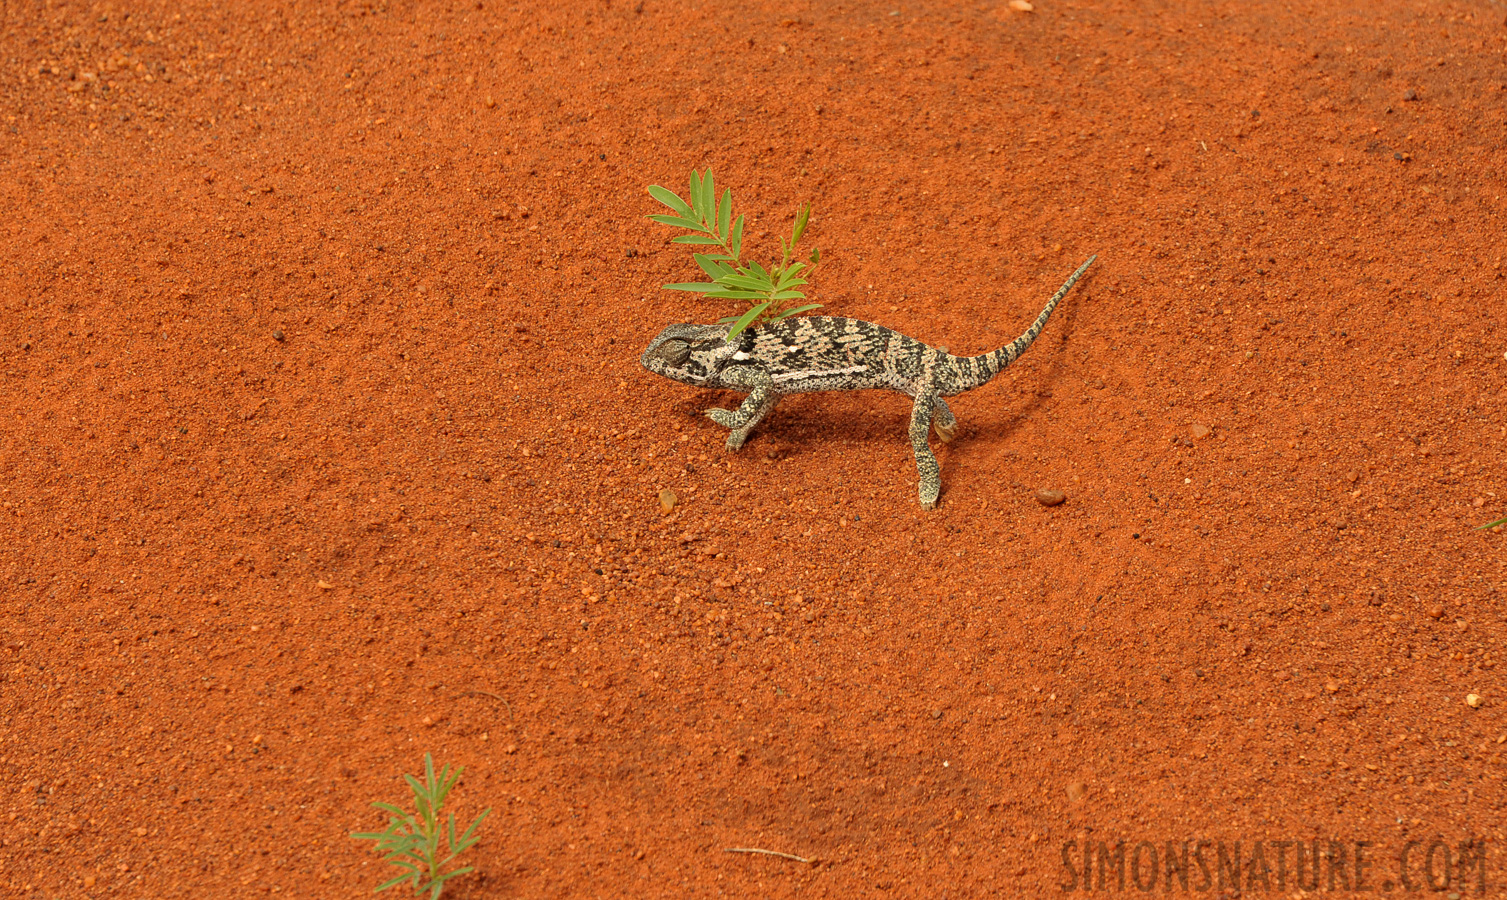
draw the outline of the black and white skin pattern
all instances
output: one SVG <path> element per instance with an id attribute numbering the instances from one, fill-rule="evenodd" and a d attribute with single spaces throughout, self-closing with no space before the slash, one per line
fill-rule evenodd
<path id="1" fill-rule="evenodd" d="M 729 343 L 726 325 L 677 324 L 667 327 L 649 344 L 640 361 L 649 371 L 694 387 L 748 392 L 738 410 L 710 409 L 706 415 L 731 430 L 725 446 L 732 452 L 741 448 L 748 436 L 784 395 L 817 391 L 879 389 L 896 391 L 915 398 L 908 432 L 918 467 L 920 505 L 928 510 L 935 508 L 941 488 L 938 462 L 927 441 L 932 427 L 944 443 L 954 439 L 957 423 L 944 399 L 984 385 L 1021 355 L 1041 332 L 1051 313 L 1097 257 L 1091 257 L 1073 273 L 1022 335 L 999 350 L 973 357 L 959 357 L 874 323 L 843 317 L 794 317 L 746 329 Z"/>

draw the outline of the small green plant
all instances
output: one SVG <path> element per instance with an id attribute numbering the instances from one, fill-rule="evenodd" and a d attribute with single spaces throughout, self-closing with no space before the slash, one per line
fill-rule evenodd
<path id="1" fill-rule="evenodd" d="M 744 216 L 732 217 L 732 191 L 725 189 L 719 204 L 711 169 L 703 174 L 691 171 L 689 202 L 663 186 L 649 186 L 648 193 L 673 211 L 674 215 L 651 215 L 646 217 L 659 223 L 690 230 L 694 233 L 673 238 L 674 243 L 714 247 L 721 252 L 695 253 L 695 260 L 712 282 L 666 284 L 665 289 L 699 292 L 712 299 L 746 299 L 752 308 L 740 316 L 725 317 L 719 321 L 730 324 L 729 340 L 750 326 L 763 321 L 775 321 L 821 307 L 815 303 L 786 308 L 788 302 L 806 299 L 798 288 L 809 283 L 802 277 L 820 262 L 820 249 L 815 249 L 803 260 L 795 260 L 796 249 L 810 221 L 811 207 L 807 203 L 798 211 L 790 239 L 782 239 L 782 261 L 767 268 L 754 261 L 742 262 Z"/>
<path id="2" fill-rule="evenodd" d="M 1495 527 L 1507 525 L 1507 517 L 1505 517 L 1478 527 L 1478 530 L 1489 530 Z"/>
<path id="3" fill-rule="evenodd" d="M 375 888 L 378 893 L 411 880 L 416 894 L 429 890 L 431 900 L 439 899 L 446 881 L 474 870 L 471 865 L 444 872 L 453 860 L 477 841 L 476 830 L 491 810 L 485 809 L 457 840 L 454 813 L 450 815 L 445 829 L 449 851 L 443 859 L 439 858 L 441 832 L 440 811 L 449 792 L 460 778 L 463 768 L 457 767 L 453 773 L 447 764 L 436 777 L 431 754 L 425 753 L 425 781 L 404 774 L 413 794 L 416 812 L 410 813 L 392 804 L 376 802 L 372 805 L 389 813 L 391 817 L 386 831 L 379 833 L 352 833 L 354 839 L 376 841 L 376 851 L 386 854 L 383 860 L 403 869 L 403 874 Z"/>

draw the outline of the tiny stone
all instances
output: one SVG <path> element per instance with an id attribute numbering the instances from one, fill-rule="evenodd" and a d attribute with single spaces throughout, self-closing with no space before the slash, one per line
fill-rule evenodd
<path id="1" fill-rule="evenodd" d="M 1020 12 L 1033 12 L 1034 6 L 1026 0 L 1010 0 L 1009 7 L 1014 10 Z"/>
<path id="2" fill-rule="evenodd" d="M 1211 432 L 1210 427 L 1200 423 L 1195 423 L 1190 427 L 1190 431 L 1194 439 L 1202 439 L 1208 436 Z"/>
<path id="3" fill-rule="evenodd" d="M 1466 696 L 1465 703 L 1472 708 L 1480 708 L 1484 701 L 1479 695 L 1473 693 Z"/>
<path id="4" fill-rule="evenodd" d="M 1406 101 L 1415 101 L 1419 99 L 1417 91 L 1413 89 L 1408 89 L 1402 98 Z"/>
<path id="5" fill-rule="evenodd" d="M 1037 502 L 1044 506 L 1051 507 L 1060 505 L 1066 500 L 1066 495 L 1063 491 L 1056 489 L 1043 488 L 1036 491 L 1035 496 Z"/>
<path id="6" fill-rule="evenodd" d="M 677 495 L 668 489 L 664 489 L 659 492 L 658 497 L 663 513 L 667 514 L 673 510 L 678 501 Z"/>
<path id="7" fill-rule="evenodd" d="M 1080 781 L 1074 781 L 1066 784 L 1066 793 L 1070 801 L 1076 802 L 1084 798 L 1087 792 L 1086 786 Z"/>
<path id="8" fill-rule="evenodd" d="M 281 342 L 285 341 L 285 334 L 280 330 L 275 330 L 272 336 L 274 341 Z"/>
<path id="9" fill-rule="evenodd" d="M 1444 609 L 1442 605 L 1436 605 L 1429 609 L 1428 615 L 1432 618 L 1437 619 L 1442 617 L 1444 613 Z"/>

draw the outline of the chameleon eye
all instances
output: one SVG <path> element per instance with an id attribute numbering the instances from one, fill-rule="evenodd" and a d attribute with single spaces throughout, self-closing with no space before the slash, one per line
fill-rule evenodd
<path id="1" fill-rule="evenodd" d="M 680 340 L 667 340 L 657 348 L 656 353 L 658 357 L 672 366 L 678 367 L 684 364 L 689 358 L 691 350 L 688 343 Z"/>

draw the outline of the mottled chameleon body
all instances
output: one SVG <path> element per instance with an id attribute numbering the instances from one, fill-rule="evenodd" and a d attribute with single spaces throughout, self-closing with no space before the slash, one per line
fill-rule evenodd
<path id="1" fill-rule="evenodd" d="M 1074 272 L 1020 337 L 996 351 L 972 357 L 959 357 L 874 323 L 842 317 L 794 317 L 750 328 L 728 342 L 726 325 L 677 324 L 667 327 L 649 344 L 640 361 L 651 372 L 697 387 L 749 392 L 738 410 L 712 409 L 706 415 L 731 430 L 726 448 L 739 450 L 755 426 L 776 406 L 782 395 L 827 390 L 889 389 L 914 397 L 909 433 L 918 468 L 920 504 L 925 510 L 934 508 L 940 492 L 939 465 L 927 442 L 932 426 L 944 443 L 955 437 L 956 419 L 943 399 L 984 385 L 1022 354 L 1038 336 L 1054 309 L 1096 258 L 1092 257 Z"/>

